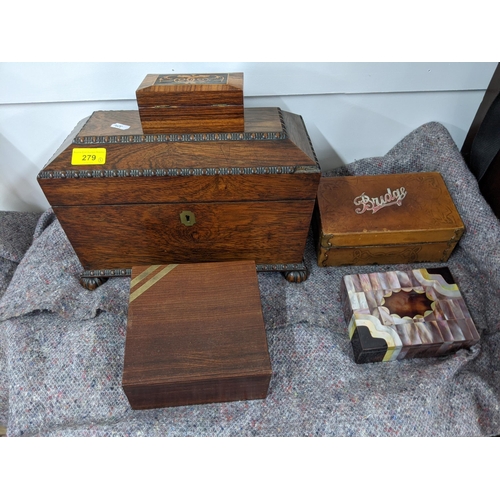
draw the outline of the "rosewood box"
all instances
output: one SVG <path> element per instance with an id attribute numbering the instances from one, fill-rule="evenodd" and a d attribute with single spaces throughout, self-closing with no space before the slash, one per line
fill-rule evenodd
<path id="1" fill-rule="evenodd" d="M 219 73 L 217 74 L 152 74 L 147 76 L 136 91 L 136 97 L 144 133 L 183 133 L 206 132 L 244 132 L 244 114 L 243 73 Z"/>
<path id="2" fill-rule="evenodd" d="M 387 264 L 422 262 L 446 262 L 464 232 L 464 225 L 449 193 L 441 174 L 436 172 L 368 176 L 322 177 L 318 188 L 315 222 L 318 265 L 325 266 Z"/>
<path id="3" fill-rule="evenodd" d="M 461 349 L 470 347 L 478 342 L 480 338 L 461 293 L 451 273 L 447 267 L 428 269 L 416 269 L 408 272 L 396 271 L 378 273 L 346 275 L 341 282 L 341 297 L 356 364 L 361 363 L 407 359 L 417 357 L 434 357 L 443 356 Z"/>
<path id="4" fill-rule="evenodd" d="M 137 111 L 97 111 L 79 124 L 38 175 L 38 181 L 84 268 L 84 279 L 91 280 L 128 273 L 133 266 L 155 264 L 242 260 L 254 260 L 260 271 L 282 271 L 290 281 L 300 281 L 307 276 L 303 256 L 320 177 L 320 169 L 302 117 L 276 108 L 250 108 L 245 111 L 244 131 L 236 133 L 145 134 Z"/>
<path id="5" fill-rule="evenodd" d="M 122 385 L 125 393 L 133 409 L 143 409 L 240 400 L 261 399 L 266 397 L 272 373 L 255 266 L 252 261 L 237 261 L 226 263 L 212 263 L 134 267 L 132 271 Z"/>

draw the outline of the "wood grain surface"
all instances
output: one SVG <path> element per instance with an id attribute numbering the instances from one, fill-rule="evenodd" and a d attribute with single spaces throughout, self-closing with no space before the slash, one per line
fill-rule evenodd
<path id="1" fill-rule="evenodd" d="M 70 134 L 71 139 L 82 139 L 88 137 L 108 137 L 138 135 L 144 134 L 138 110 L 110 110 L 108 111 L 96 111 L 90 116 L 83 120 L 83 123 Z M 283 128 L 279 115 L 278 108 L 267 108 L 257 107 L 255 108 L 245 108 L 245 116 L 244 114 L 245 125 L 244 132 L 248 133 L 257 132 L 282 132 Z M 116 123 L 119 123 L 131 127 L 125 130 L 117 128 L 111 126 Z M 287 112 L 281 111 L 282 114 Z"/>
<path id="2" fill-rule="evenodd" d="M 129 111 L 95 112 L 90 118 L 79 125 L 39 175 L 38 181 L 60 222 L 85 270 L 120 269 L 140 265 L 174 262 L 179 263 L 250 259 L 260 264 L 292 264 L 301 263 L 321 172 L 301 117 L 273 108 L 255 108 L 245 113 L 245 134 L 205 136 L 192 134 L 168 136 L 144 135 L 137 112 Z M 106 158 L 104 164 L 72 165 L 72 157 L 74 148 L 91 149 L 105 148 Z M 179 217 L 184 210 L 196 213 L 196 225 L 185 227 Z M 116 128 L 117 124 L 130 126 L 126 131 Z"/>
<path id="3" fill-rule="evenodd" d="M 413 243 L 433 241 L 447 241 L 454 235 L 457 228 L 463 228 L 463 224 L 440 173 L 425 173 L 322 178 L 318 191 L 318 203 L 321 216 L 321 226 L 323 235 L 332 235 L 329 239 L 332 246 L 350 246 L 384 244 Z M 375 213 L 369 210 L 358 215 L 355 210 L 361 208 L 361 205 L 355 205 L 354 200 L 362 194 L 367 194 L 370 198 L 384 196 L 388 189 L 392 191 L 405 187 L 407 193 L 400 206 L 394 204 L 382 208 Z"/>
<path id="4" fill-rule="evenodd" d="M 216 79 L 211 79 L 209 74 L 200 74 L 168 75 L 148 74 L 136 90 L 136 98 L 139 107 L 172 106 L 180 108 L 188 106 L 217 106 L 231 105 L 243 107 L 244 93 L 244 76 L 242 72 L 236 73 L 217 74 Z M 218 77 L 221 82 L 216 82 Z"/>
<path id="5" fill-rule="evenodd" d="M 370 176 L 362 176 L 322 178 L 318 191 L 315 224 L 317 228 L 318 265 L 354 265 L 435 261 L 446 262 L 464 231 L 464 225 L 440 174 L 436 172 Z M 386 198 L 387 204 L 372 210 L 374 204 L 370 200 L 366 205 L 367 209 L 363 212 L 365 205 L 358 200 L 363 195 L 372 198 Z M 407 194 L 397 203 L 390 199 L 389 193 L 393 193 L 403 188 Z"/>
<path id="6" fill-rule="evenodd" d="M 137 409 L 251 399 L 265 398 L 272 374 L 254 261 L 239 262 L 132 268 L 131 299 L 129 306 L 122 384 L 132 408 Z"/>
<path id="7" fill-rule="evenodd" d="M 155 107 L 139 108 L 139 112 L 143 131 L 147 134 L 184 133 L 244 132 L 244 110 L 243 106 L 225 106 L 221 107 L 199 106 L 186 106 L 182 108 L 167 108 Z"/>
<path id="8" fill-rule="evenodd" d="M 148 264 L 202 262 L 251 259 L 260 264 L 285 263 L 301 263 L 315 200 L 294 201 L 272 202 L 196 203 L 71 206 L 53 207 L 56 215 L 85 269 L 116 269 Z M 182 224 L 180 214 L 184 211 L 195 213 L 196 223 L 189 227 Z"/>
<path id="9" fill-rule="evenodd" d="M 76 147 L 92 149 L 98 147 L 106 148 L 106 163 L 102 165 L 97 164 L 91 165 L 91 169 L 96 171 L 113 169 L 130 170 L 161 169 L 220 168 L 241 167 L 302 166 L 315 165 L 314 160 L 308 156 L 291 141 L 283 140 L 269 140 L 265 141 L 230 141 L 142 143 L 70 146 L 51 162 L 49 170 L 57 170 L 65 172 L 87 170 L 89 166 L 71 165 L 72 150 Z"/>
<path id="10" fill-rule="evenodd" d="M 53 206 L 73 206 L 147 203 L 152 201 L 156 203 L 215 202 L 242 201 L 266 201 L 309 200 L 314 199 L 320 174 L 312 175 L 308 173 L 296 173 L 294 174 L 229 175 L 198 176 L 196 179 L 190 176 L 122 177 L 96 179 L 46 179 L 40 180 L 45 196 Z"/>
<path id="11" fill-rule="evenodd" d="M 318 246 L 318 265 L 323 267 L 330 266 L 353 265 L 400 264 L 416 262 L 446 262 L 454 249 L 457 242 L 452 240 L 444 242 L 431 242 L 416 244 L 384 245 L 357 246 L 351 247 L 339 247 L 331 248 Z"/>
<path id="12" fill-rule="evenodd" d="M 148 75 L 137 90 L 136 95 L 142 127 L 145 133 L 161 133 L 232 132 L 244 132 L 244 122 L 243 73 L 231 74 L 205 75 L 201 74 L 175 75 Z M 209 83 L 220 79 L 224 83 Z"/>
<path id="13" fill-rule="evenodd" d="M 320 175 L 304 126 L 300 120 L 285 113 L 289 122 L 290 135 L 288 139 L 274 140 L 209 141 L 142 143 L 131 143 L 123 136 L 124 142 L 98 145 L 106 149 L 106 163 L 102 165 L 80 166 L 71 164 L 72 152 L 75 147 L 94 148 L 94 144 L 77 145 L 67 141 L 65 149 L 50 161 L 43 171 L 63 173 L 65 178 L 39 178 L 38 182 L 51 205 L 75 205 L 186 201 L 190 200 L 209 201 L 309 199 L 315 198 Z M 92 137 L 108 137 L 112 130 L 114 139 L 122 137 L 124 131 L 110 127 L 114 123 L 132 123 L 128 138 L 139 132 L 137 115 L 132 122 L 122 115 L 129 112 L 96 112 L 73 139 L 77 140 Z M 190 175 L 190 169 L 279 168 L 289 166 L 299 169 L 296 174 L 222 175 Z M 276 109 L 262 109 L 253 115 L 252 128 L 274 128 L 277 115 Z M 141 172 L 175 168 L 176 176 L 141 176 Z M 138 175 L 119 177 L 123 172 L 137 171 Z M 83 173 L 78 179 L 71 178 L 71 173 Z M 94 172 L 93 177 L 86 178 L 90 170 Z M 301 167 L 310 167 L 308 171 L 299 171 Z"/>

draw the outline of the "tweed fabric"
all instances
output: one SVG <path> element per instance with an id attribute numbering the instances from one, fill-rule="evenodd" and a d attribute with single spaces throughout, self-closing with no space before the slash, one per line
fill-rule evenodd
<path id="1" fill-rule="evenodd" d="M 21 212 L 14 211 L 10 212 L 0 212 L 0 299 L 4 293 L 25 253 L 32 243 L 34 230 L 41 215 L 41 212 Z M 6 357 L 1 349 L 3 345 L 0 339 L 0 425 L 5 426 L 7 420 L 6 409 L 8 407 L 7 376 Z"/>
<path id="2" fill-rule="evenodd" d="M 34 229 L 39 219 L 42 214 L 35 212 L 0 212 L 0 297 L 3 295 L 19 263 L 32 242 Z"/>
<path id="3" fill-rule="evenodd" d="M 315 243 L 310 233 L 304 259 L 312 274 L 301 284 L 288 283 L 279 273 L 259 273 L 259 282 L 273 374 L 267 399 L 261 400 L 132 411 L 121 388 L 129 278 L 113 278 L 91 293 L 77 283 L 81 267 L 61 227 L 50 210 L 40 218 L 33 243 L 20 262 L 0 303 L 0 340 L 3 350 L 6 386 L 1 390 L 8 391 L 8 436 L 456 436 L 483 436 L 500 434 L 500 250 L 500 224 L 480 194 L 476 183 L 444 125 L 429 122 L 407 136 L 383 157 L 360 160 L 326 175 L 365 175 L 440 170 L 467 229 L 447 264 L 458 282 L 482 338 L 478 346 L 441 358 L 355 365 L 340 302 L 340 280 L 345 274 L 413 269 L 427 264 L 319 268 L 316 264 Z"/>

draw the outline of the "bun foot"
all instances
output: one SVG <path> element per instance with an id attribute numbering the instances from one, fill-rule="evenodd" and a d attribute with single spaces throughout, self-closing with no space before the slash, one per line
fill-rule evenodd
<path id="1" fill-rule="evenodd" d="M 107 281 L 109 279 L 106 277 L 81 277 L 80 280 L 80 284 L 86 289 L 92 291 Z"/>
<path id="2" fill-rule="evenodd" d="M 308 278 L 310 274 L 308 270 L 304 269 L 305 270 L 295 270 L 282 272 L 282 273 L 286 280 L 292 283 L 300 283 L 304 281 Z"/>

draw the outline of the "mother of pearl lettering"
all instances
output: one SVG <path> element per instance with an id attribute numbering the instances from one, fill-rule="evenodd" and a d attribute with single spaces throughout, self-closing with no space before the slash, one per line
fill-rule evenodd
<path id="1" fill-rule="evenodd" d="M 392 205 L 402 206 L 402 201 L 405 197 L 407 193 L 406 188 L 402 187 L 392 191 L 387 187 L 387 192 L 380 196 L 375 198 L 371 198 L 364 193 L 354 199 L 354 204 L 361 207 L 355 209 L 356 214 L 361 214 L 367 211 L 375 213 L 382 208 Z"/>

